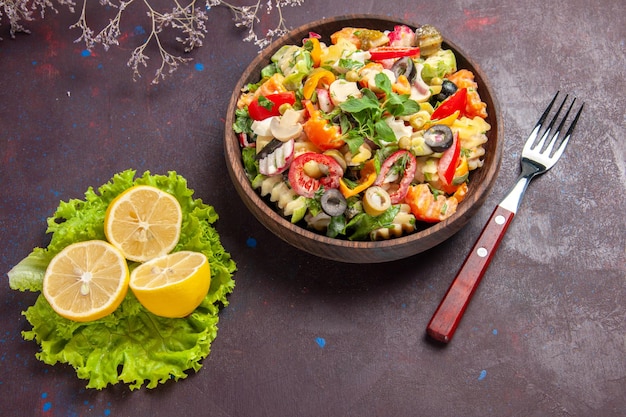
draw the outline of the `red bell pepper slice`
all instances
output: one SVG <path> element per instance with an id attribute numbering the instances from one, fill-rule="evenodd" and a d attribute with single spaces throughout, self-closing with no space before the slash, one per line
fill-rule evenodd
<path id="1" fill-rule="evenodd" d="M 419 56 L 420 48 L 416 46 L 415 47 L 393 46 L 382 46 L 369 49 L 371 60 L 375 61 L 379 61 L 389 59 L 407 57 Z"/>
<path id="2" fill-rule="evenodd" d="M 460 111 L 459 117 L 465 116 L 465 111 L 467 100 L 467 88 L 462 88 L 457 90 L 454 94 L 444 100 L 434 111 L 431 115 L 431 120 L 437 120 L 442 119 L 451 115 L 456 111 Z"/>
<path id="3" fill-rule="evenodd" d="M 296 157 L 291 163 L 288 176 L 291 187 L 297 194 L 309 198 L 313 198 L 317 190 L 322 186 L 326 189 L 335 188 L 339 188 L 340 180 L 343 176 L 343 170 L 341 166 L 332 156 L 311 152 L 307 152 Z M 304 169 L 305 163 L 313 161 L 326 167 L 328 173 L 320 178 L 315 178 L 308 175 Z"/>
<path id="4" fill-rule="evenodd" d="M 453 133 L 453 144 L 446 150 L 445 150 L 439 161 L 437 168 L 439 177 L 445 185 L 451 185 L 453 180 L 460 156 L 460 142 L 458 139 L 458 133 Z"/>
<path id="5" fill-rule="evenodd" d="M 251 118 L 258 121 L 266 119 L 270 117 L 280 115 L 279 109 L 281 105 L 286 104 L 294 105 L 296 99 L 294 91 L 292 91 L 270 94 L 266 96 L 261 96 L 254 99 L 248 106 L 248 111 Z"/>
<path id="6" fill-rule="evenodd" d="M 387 178 L 392 174 L 392 169 L 398 169 L 401 175 L 397 190 L 390 193 L 390 199 L 392 204 L 397 204 L 403 201 L 406 195 L 409 186 L 414 178 L 417 167 L 417 162 L 414 156 L 407 150 L 398 150 L 389 156 L 383 163 L 381 167 L 380 172 L 376 180 L 374 181 L 374 185 L 380 186 L 385 183 Z"/>

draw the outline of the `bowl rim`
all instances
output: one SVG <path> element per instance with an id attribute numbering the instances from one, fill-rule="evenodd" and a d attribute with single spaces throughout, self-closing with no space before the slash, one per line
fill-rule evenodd
<path id="1" fill-rule="evenodd" d="M 495 141 L 492 158 L 492 164 L 479 168 L 487 170 L 482 181 L 471 192 L 479 198 L 472 204 L 459 204 L 457 212 L 447 219 L 406 235 L 378 241 L 354 241 L 328 237 L 293 223 L 278 213 L 275 207 L 271 207 L 252 187 L 243 167 L 240 145 L 234 132 L 231 127 L 234 121 L 234 112 L 239 94 L 254 70 L 289 40 L 294 38 L 296 34 L 305 34 L 324 24 L 344 21 L 347 25 L 351 22 L 379 20 L 383 23 L 406 25 L 412 28 L 420 26 L 404 19 L 374 14 L 348 14 L 319 19 L 295 28 L 274 41 L 250 62 L 237 82 L 228 105 L 225 126 L 225 155 L 230 176 L 236 187 L 243 187 L 238 191 L 243 191 L 249 199 L 241 198 L 256 218 L 267 228 L 274 231 L 267 222 L 272 221 L 278 226 L 305 239 L 331 246 L 367 250 L 392 248 L 401 245 L 408 245 L 445 229 L 451 231 L 440 239 L 434 239 L 430 247 L 433 247 L 447 239 L 463 227 L 474 212 L 478 210 L 491 190 L 501 164 L 503 145 L 502 118 L 498 101 L 489 82 L 480 66 L 470 59 L 464 51 L 444 36 L 444 45 L 452 50 L 470 64 L 477 79 L 480 79 L 479 89 L 489 92 L 491 103 L 490 116 L 496 124 L 497 132 L 489 139 Z M 252 210 L 253 206 L 269 208 L 264 212 L 269 218 L 261 218 Z M 280 238 L 292 245 L 311 253 L 310 248 L 292 241 L 288 241 L 279 233 Z M 230 164 L 230 158 L 240 163 Z M 237 181 L 242 178 L 247 181 Z"/>

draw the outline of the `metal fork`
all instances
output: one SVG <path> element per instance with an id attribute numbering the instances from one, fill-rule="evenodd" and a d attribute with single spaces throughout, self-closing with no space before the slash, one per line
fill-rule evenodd
<path id="1" fill-rule="evenodd" d="M 539 135 L 559 94 L 558 90 L 551 102 L 545 110 L 524 145 L 521 160 L 521 173 L 513 187 L 501 202 L 497 205 L 479 237 L 427 326 L 428 335 L 438 341 L 448 343 L 451 339 L 498 246 L 519 207 L 525 191 L 530 181 L 536 176 L 544 173 L 554 166 L 563 153 L 584 107 L 584 102 L 580 107 L 570 124 L 561 142 L 559 138 L 576 100 L 573 99 L 555 132 L 551 133 L 568 98 L 566 95 L 538 142 Z"/>

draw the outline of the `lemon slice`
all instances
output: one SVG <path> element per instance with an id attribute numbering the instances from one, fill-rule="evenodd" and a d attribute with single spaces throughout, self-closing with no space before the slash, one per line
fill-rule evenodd
<path id="1" fill-rule="evenodd" d="M 210 286 L 211 274 L 208 258 L 201 252 L 181 251 L 153 259 L 138 266 L 132 271 L 130 278 L 130 288 L 143 306 L 155 315 L 172 318 L 184 317 L 193 312 L 206 296 Z"/>
<path id="2" fill-rule="evenodd" d="M 105 214 L 104 229 L 108 241 L 120 250 L 128 260 L 142 262 L 169 253 L 177 244 L 181 233 L 182 217 L 181 206 L 174 196 L 155 187 L 143 185 L 138 185 L 128 189 L 116 197 L 110 204 Z"/>
<path id="3" fill-rule="evenodd" d="M 66 247 L 53 258 L 49 264 L 44 275 L 42 292 L 54 310 L 61 316 L 71 320 L 83 322 L 99 319 L 113 312 L 123 300 L 128 290 L 129 276 L 129 270 L 125 259 L 118 249 L 103 240 L 92 240 L 72 244 Z"/>

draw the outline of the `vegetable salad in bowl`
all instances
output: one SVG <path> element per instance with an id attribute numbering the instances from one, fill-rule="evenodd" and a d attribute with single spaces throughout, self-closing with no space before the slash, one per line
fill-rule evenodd
<path id="1" fill-rule="evenodd" d="M 490 125 L 487 121 L 487 106 L 480 96 L 472 70 L 458 68 L 455 53 L 443 46 L 441 33 L 433 26 L 423 25 L 414 30 L 400 23 L 386 31 L 362 27 L 344 27 L 325 39 L 313 31 L 298 44 L 284 44 L 271 57 L 271 62 L 261 70 L 257 83 L 244 85 L 237 102 L 233 128 L 239 139 L 244 168 L 251 185 L 263 197 L 271 201 L 282 216 L 328 237 L 358 241 L 378 241 L 410 234 L 423 225 L 440 222 L 453 215 L 467 193 L 470 172 L 482 167 Z"/>

